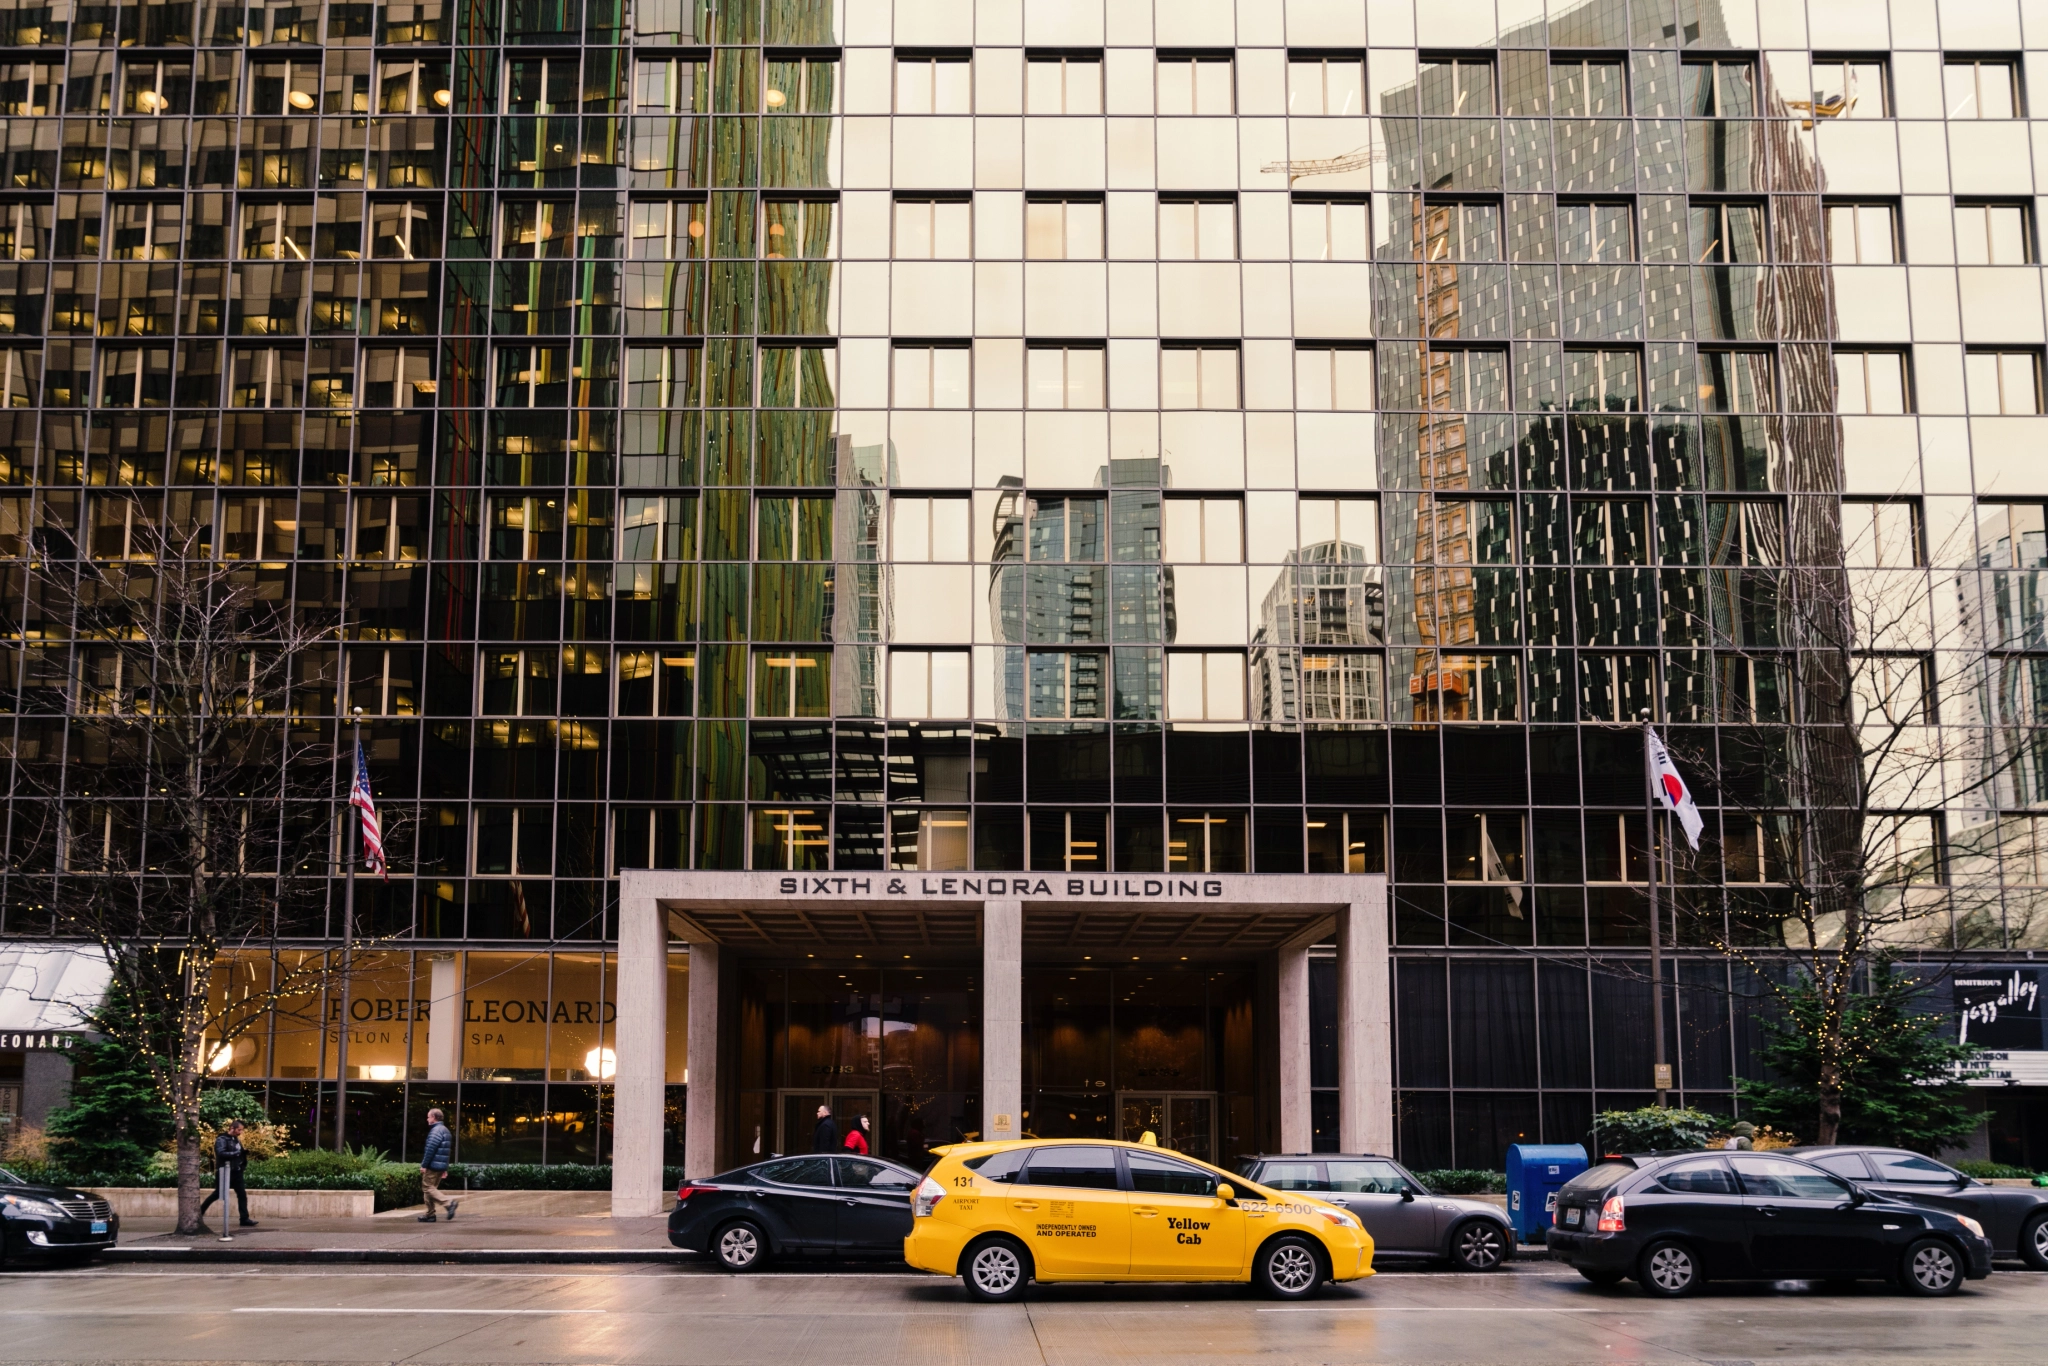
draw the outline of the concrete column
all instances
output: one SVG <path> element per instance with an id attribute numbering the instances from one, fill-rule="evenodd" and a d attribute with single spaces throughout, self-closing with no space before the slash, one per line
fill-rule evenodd
<path id="1" fill-rule="evenodd" d="M 434 1081 L 460 1081 L 464 1018 L 463 963 L 460 955 L 453 953 L 429 954 L 431 969 L 427 1054 L 428 1079 Z"/>
<path id="2" fill-rule="evenodd" d="M 616 1217 L 646 1217 L 661 1214 L 663 1206 L 663 1126 L 665 1102 L 668 934 L 665 914 L 655 897 L 631 894 L 632 882 L 628 881 L 620 903 L 616 999 L 612 1215 Z"/>
<path id="3" fill-rule="evenodd" d="M 1021 1108 L 1021 1029 L 1022 1019 L 1021 958 L 1022 902 L 1015 900 L 993 900 L 982 903 L 983 970 L 981 988 L 984 1007 L 981 1044 L 983 1065 L 981 1105 L 982 1137 L 988 1141 L 1019 1138 L 1023 1131 Z"/>
<path id="4" fill-rule="evenodd" d="M 1340 1145 L 1343 1152 L 1392 1154 L 1394 1148 L 1392 1062 L 1390 1014 L 1391 991 L 1386 912 L 1383 893 L 1371 900 L 1351 903 L 1339 913 L 1337 970 L 1339 991 L 1339 1089 Z"/>
<path id="5" fill-rule="evenodd" d="M 720 948 L 715 942 L 692 942 L 689 953 L 686 1079 L 688 1091 L 683 1164 L 689 1177 L 715 1175 L 720 1169 L 718 1150 L 720 1078 L 719 1071 Z"/>
<path id="6" fill-rule="evenodd" d="M 1280 1151 L 1287 1153 L 1307 1153 L 1313 1150 L 1310 1060 L 1309 958 L 1306 946 L 1281 948 L 1278 953 L 1278 1072 Z"/>

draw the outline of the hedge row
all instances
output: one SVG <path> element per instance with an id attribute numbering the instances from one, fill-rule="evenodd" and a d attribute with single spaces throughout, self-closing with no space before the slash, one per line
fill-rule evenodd
<path id="1" fill-rule="evenodd" d="M 1414 1174 L 1429 1191 L 1436 1194 L 1458 1196 L 1507 1193 L 1505 1173 L 1470 1169 L 1437 1169 L 1433 1170 L 1418 1170 Z"/>

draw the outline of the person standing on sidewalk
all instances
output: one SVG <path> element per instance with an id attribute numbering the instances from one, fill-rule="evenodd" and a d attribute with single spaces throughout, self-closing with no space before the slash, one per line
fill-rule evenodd
<path id="1" fill-rule="evenodd" d="M 444 1113 L 438 1109 L 430 1109 L 426 1115 L 431 1127 L 425 1142 L 421 1164 L 422 1188 L 426 1211 L 417 1221 L 422 1222 L 437 1222 L 437 1206 L 445 1206 L 448 1220 L 454 1220 L 458 1203 L 441 1195 L 440 1186 L 449 1168 L 453 1150 L 453 1136 L 444 1121 Z"/>
<path id="2" fill-rule="evenodd" d="M 844 1149 L 848 1152 L 862 1157 L 870 1154 L 870 1146 L 866 1137 L 869 1121 L 866 1115 L 862 1114 L 852 1120 L 844 1141 Z"/>
<path id="3" fill-rule="evenodd" d="M 821 1104 L 817 1110 L 817 1120 L 814 1132 L 813 1151 L 819 1153 L 830 1153 L 836 1151 L 839 1145 L 839 1137 L 830 1106 Z"/>
<path id="4" fill-rule="evenodd" d="M 216 1136 L 214 1147 L 216 1166 L 216 1180 L 213 1188 L 199 1208 L 200 1229 L 205 1232 L 204 1221 L 207 1209 L 221 1196 L 218 1172 L 225 1169 L 239 1208 L 239 1226 L 254 1227 L 257 1221 L 250 1218 L 245 1180 L 247 1153 L 241 1141 L 243 1122 L 233 1118 Z M 228 1213 L 224 1203 L 221 1215 L 225 1223 Z"/>

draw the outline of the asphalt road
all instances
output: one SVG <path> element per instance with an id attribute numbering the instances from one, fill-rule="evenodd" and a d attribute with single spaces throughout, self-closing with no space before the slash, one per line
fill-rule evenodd
<path id="1" fill-rule="evenodd" d="M 762 1366 L 1039 1366 L 1269 1362 L 1580 1363 L 1605 1361 L 1747 1363 L 2040 1363 L 2048 1337 L 2048 1276 L 2003 1271 L 1944 1302 L 1909 1299 L 1872 1284 L 1837 1293 L 1804 1286 L 1716 1287 L 1688 1302 L 1651 1301 L 1629 1286 L 1604 1292 L 1540 1260 L 1487 1276 L 1393 1270 L 1301 1305 L 1273 1305 L 1238 1287 L 1073 1286 L 1036 1289 L 1021 1306 L 971 1305 L 954 1282 L 905 1272 L 803 1268 L 739 1279 L 694 1268 L 286 1268 L 18 1270 L 0 1273 L 0 1359 L 8 1362 L 609 1363 L 758 1363 Z"/>

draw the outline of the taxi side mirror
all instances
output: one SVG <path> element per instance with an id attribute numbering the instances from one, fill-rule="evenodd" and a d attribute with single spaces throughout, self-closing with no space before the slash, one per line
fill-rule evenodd
<path id="1" fill-rule="evenodd" d="M 1218 1199 L 1228 1204 L 1234 1202 L 1236 1198 L 1236 1193 L 1233 1187 L 1227 1183 L 1219 1183 L 1215 1192 Z"/>

